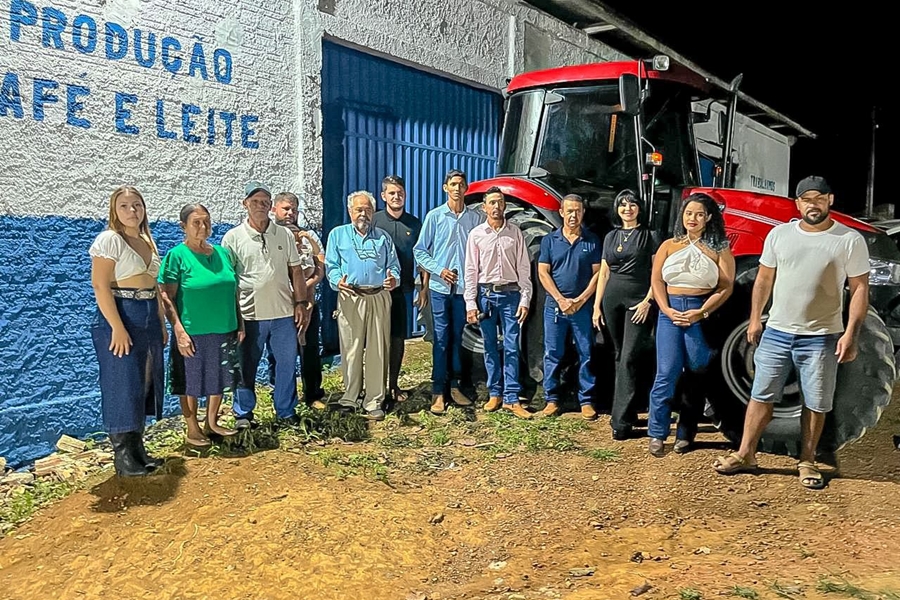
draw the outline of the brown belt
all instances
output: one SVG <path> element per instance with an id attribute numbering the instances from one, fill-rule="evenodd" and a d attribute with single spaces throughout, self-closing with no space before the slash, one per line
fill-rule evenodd
<path id="1" fill-rule="evenodd" d="M 383 291 L 384 287 L 382 286 L 356 286 L 350 285 L 351 289 L 356 293 L 364 295 L 373 295 Z"/>

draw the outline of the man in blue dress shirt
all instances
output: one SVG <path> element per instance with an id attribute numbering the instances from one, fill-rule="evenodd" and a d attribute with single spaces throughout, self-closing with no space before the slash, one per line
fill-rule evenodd
<path id="1" fill-rule="evenodd" d="M 374 420 L 383 420 L 385 415 L 382 406 L 385 396 L 388 373 L 391 291 L 397 286 L 400 275 L 400 266 L 392 240 L 384 231 L 372 225 L 375 208 L 375 197 L 367 191 L 355 191 L 348 196 L 348 210 L 351 222 L 333 229 L 328 236 L 325 258 L 326 276 L 331 287 L 338 292 L 338 325 L 345 393 L 340 402 L 342 406 L 355 409 L 359 407 L 359 397 L 365 388 L 365 398 L 362 405 L 367 417 Z"/>
<path id="2" fill-rule="evenodd" d="M 443 189 L 447 194 L 447 202 L 427 213 L 418 241 L 414 248 L 414 255 L 418 266 L 431 274 L 429 285 L 432 309 L 434 337 L 433 342 L 433 404 L 430 411 L 438 415 L 445 411 L 447 394 L 458 405 L 466 406 L 473 404 L 460 390 L 462 333 L 466 323 L 465 301 L 463 297 L 466 244 L 469 232 L 485 220 L 484 214 L 465 206 L 466 174 L 455 169 L 448 172 L 444 181 Z"/>

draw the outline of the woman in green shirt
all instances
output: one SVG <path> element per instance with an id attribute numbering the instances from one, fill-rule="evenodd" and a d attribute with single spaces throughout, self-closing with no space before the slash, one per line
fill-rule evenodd
<path id="1" fill-rule="evenodd" d="M 235 431 L 219 427 L 217 420 L 223 392 L 233 390 L 236 371 L 233 358 L 237 345 L 243 341 L 244 330 L 237 302 L 237 279 L 234 256 L 224 247 L 207 243 L 211 230 L 211 215 L 203 204 L 188 204 L 180 211 L 181 226 L 185 233 L 185 241 L 167 252 L 159 277 L 167 316 L 177 342 L 177 349 L 184 361 L 185 396 L 179 396 L 187 427 L 187 443 L 196 447 L 210 446 L 208 435 L 224 436 L 233 435 Z M 208 402 L 205 427 L 201 430 L 197 417 L 197 403 L 200 396 L 205 396 Z"/>

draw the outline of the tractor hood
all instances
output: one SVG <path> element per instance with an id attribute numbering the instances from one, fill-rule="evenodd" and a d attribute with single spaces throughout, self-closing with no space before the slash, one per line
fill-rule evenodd
<path id="1" fill-rule="evenodd" d="M 766 234 L 770 228 L 801 217 L 794 200 L 786 197 L 740 190 L 715 188 L 689 188 L 684 190 L 682 197 L 698 192 L 707 194 L 716 200 L 720 207 L 724 207 L 725 224 L 730 228 L 755 231 L 764 225 Z M 878 229 L 858 219 L 836 211 L 831 211 L 831 217 L 836 221 L 860 231 L 878 233 Z"/>
<path id="2" fill-rule="evenodd" d="M 482 197 L 487 190 L 496 186 L 507 196 L 515 198 L 525 203 L 546 211 L 557 212 L 561 205 L 561 197 L 551 189 L 532 180 L 509 176 L 502 176 L 473 182 L 468 188 L 466 194 L 466 202 L 480 202 Z"/>

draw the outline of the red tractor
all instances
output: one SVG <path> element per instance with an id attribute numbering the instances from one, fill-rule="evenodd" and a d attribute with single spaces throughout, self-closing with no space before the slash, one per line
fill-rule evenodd
<path id="1" fill-rule="evenodd" d="M 609 215 L 615 195 L 624 188 L 638 190 L 649 210 L 651 226 L 665 238 L 671 235 L 681 200 L 694 191 L 703 191 L 718 200 L 738 266 L 734 293 L 718 316 L 718 357 L 706 376 L 707 415 L 732 442 L 739 440 L 753 375 L 753 348 L 746 341 L 751 291 L 764 239 L 773 226 L 800 217 L 793 201 L 786 197 L 733 189 L 734 167 L 732 153 L 735 118 L 746 103 L 762 107 L 736 90 L 739 79 L 729 87 L 720 86 L 659 56 L 650 61 L 611 62 L 558 68 L 517 75 L 508 83 L 506 114 L 496 178 L 471 183 L 466 201 L 477 204 L 488 187 L 499 186 L 508 198 L 508 218 L 521 228 L 535 258 L 543 236 L 562 224 L 558 211 L 563 195 L 574 192 L 586 199 L 586 225 L 602 238 L 611 229 Z M 833 452 L 874 425 L 890 399 L 896 372 L 894 346 L 900 342 L 900 252 L 886 235 L 863 222 L 843 214 L 833 212 L 834 219 L 858 230 L 867 241 L 871 258 L 871 308 L 861 335 L 859 359 L 840 368 L 836 401 L 820 450 Z M 762 450 L 794 454 L 798 452 L 801 401 L 795 379 L 764 436 Z M 721 155 L 714 162 L 715 183 L 702 180 L 703 162 L 710 160 L 700 152 L 695 125 L 710 118 L 710 111 L 697 113 L 697 106 L 710 99 L 727 107 L 722 116 Z M 527 372 L 537 383 L 542 379 L 542 315 L 544 292 L 535 276 L 536 294 L 522 341 Z M 467 327 L 463 345 L 474 354 L 483 351 L 478 328 Z M 613 370 L 599 364 L 598 370 L 612 377 Z M 602 376 L 598 387 L 612 387 Z"/>

